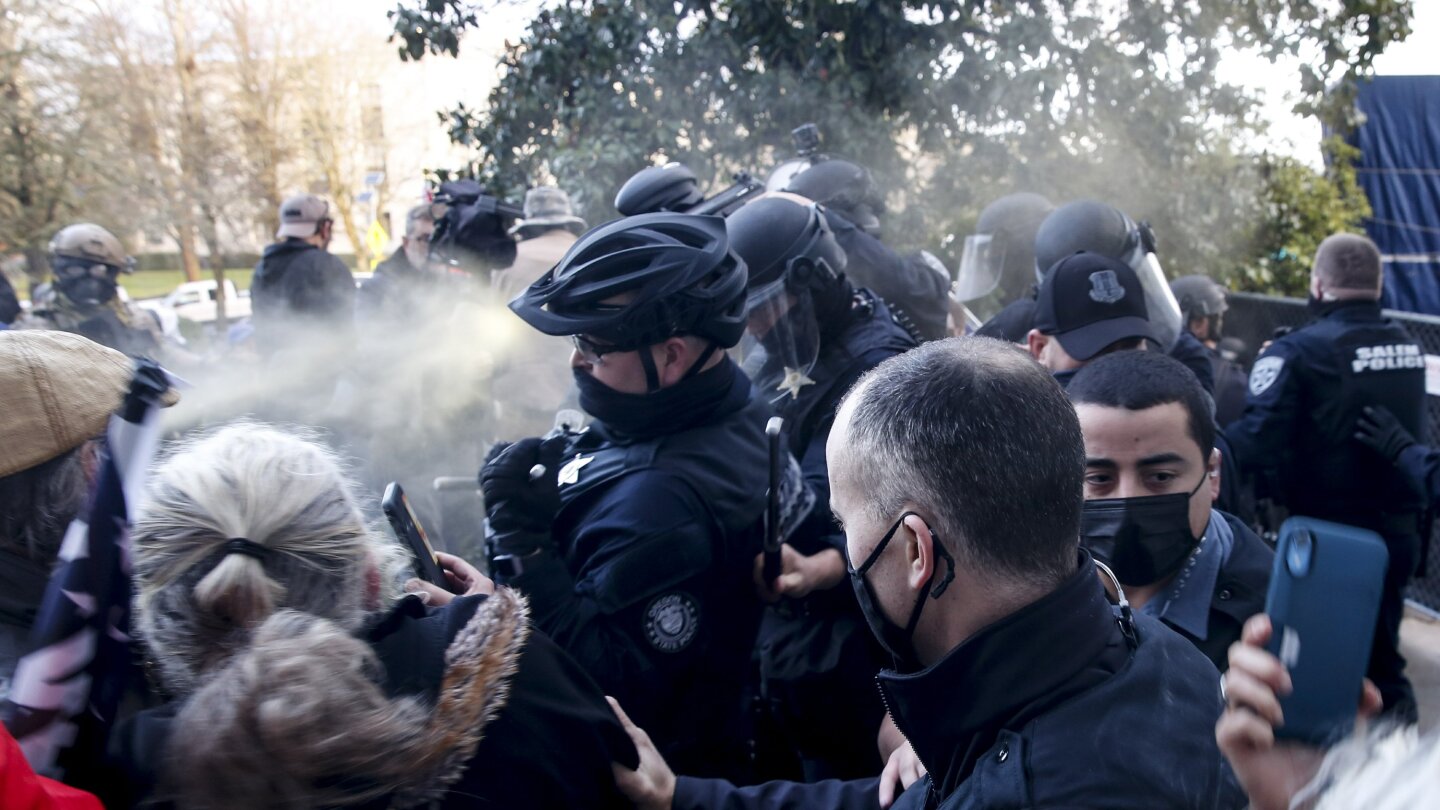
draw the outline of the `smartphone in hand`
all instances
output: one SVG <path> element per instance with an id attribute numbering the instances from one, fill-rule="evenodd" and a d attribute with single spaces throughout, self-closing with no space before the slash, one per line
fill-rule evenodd
<path id="1" fill-rule="evenodd" d="M 1368 664 L 1389 555 L 1381 536 L 1371 531 L 1310 518 L 1292 517 L 1282 525 L 1265 609 L 1274 627 L 1269 649 L 1287 666 L 1294 686 L 1292 693 L 1280 698 L 1285 724 L 1276 730 L 1277 737 L 1325 745 L 1351 732 L 1362 693 L 1362 683 Z"/>
<path id="2" fill-rule="evenodd" d="M 423 527 L 410 506 L 400 483 L 391 482 L 386 487 L 381 504 L 395 534 L 411 552 L 415 560 L 416 573 L 419 578 L 442 587 L 447 587 L 445 578 Z"/>

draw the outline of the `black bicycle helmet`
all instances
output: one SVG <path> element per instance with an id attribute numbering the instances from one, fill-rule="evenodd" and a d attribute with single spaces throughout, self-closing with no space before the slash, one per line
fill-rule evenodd
<path id="1" fill-rule="evenodd" d="M 738 344 L 745 327 L 746 265 L 730 250 L 724 218 L 661 212 L 622 218 L 592 229 L 572 245 L 560 262 L 509 304 L 511 309 L 534 328 L 548 335 L 591 335 L 627 349 L 651 345 L 680 334 L 703 337 L 726 349 Z M 622 303 L 614 301 L 624 294 L 630 299 Z"/>
<path id="2" fill-rule="evenodd" d="M 797 271 L 803 266 L 828 268 L 821 275 L 833 278 L 844 272 L 847 256 L 836 240 L 820 207 L 781 196 L 764 196 L 745 205 L 725 220 L 731 248 L 745 263 L 749 273 L 748 288 L 755 289 L 772 284 L 793 268 Z"/>
<path id="3" fill-rule="evenodd" d="M 662 166 L 652 166 L 644 169 L 634 175 L 625 182 L 615 197 L 614 206 L 622 215 L 629 216 L 662 211 L 685 211 L 701 202 L 703 198 L 696 175 L 687 167 L 677 162 L 672 162 Z"/>

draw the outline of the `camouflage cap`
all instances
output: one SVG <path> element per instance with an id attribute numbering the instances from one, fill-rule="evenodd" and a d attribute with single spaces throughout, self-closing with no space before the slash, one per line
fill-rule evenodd
<path id="1" fill-rule="evenodd" d="M 0 422 L 0 477 L 8 476 L 51 460 L 104 433 L 110 416 L 120 405 L 129 388 L 134 364 L 125 355 L 69 332 L 40 330 L 0 331 L 0 395 L 5 416 Z M 173 389 L 166 397 L 167 406 L 179 400 Z"/>

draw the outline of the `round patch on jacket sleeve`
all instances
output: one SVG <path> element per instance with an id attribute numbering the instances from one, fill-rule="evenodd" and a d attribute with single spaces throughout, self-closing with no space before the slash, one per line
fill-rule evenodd
<path id="1" fill-rule="evenodd" d="M 650 602 L 645 611 L 644 620 L 644 629 L 647 640 L 657 650 L 668 653 L 678 652 L 689 646 L 697 634 L 699 625 L 699 607 L 694 598 L 682 592 L 673 592 L 656 597 Z"/>
<path id="2" fill-rule="evenodd" d="M 1249 391 L 1252 396 L 1259 396 L 1271 387 L 1278 377 L 1285 363 L 1285 358 L 1277 356 L 1270 356 L 1259 359 L 1253 367 L 1249 380 Z"/>

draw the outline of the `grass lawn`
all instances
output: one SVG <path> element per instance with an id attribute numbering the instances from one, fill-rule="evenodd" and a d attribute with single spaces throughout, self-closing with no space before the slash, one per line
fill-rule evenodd
<path id="1" fill-rule="evenodd" d="M 164 296 L 186 280 L 182 270 L 149 270 L 121 276 L 120 282 L 133 300 Z M 249 288 L 253 268 L 229 268 L 225 270 L 226 279 L 232 281 L 241 291 Z M 211 279 L 211 275 L 202 271 L 202 280 Z"/>

